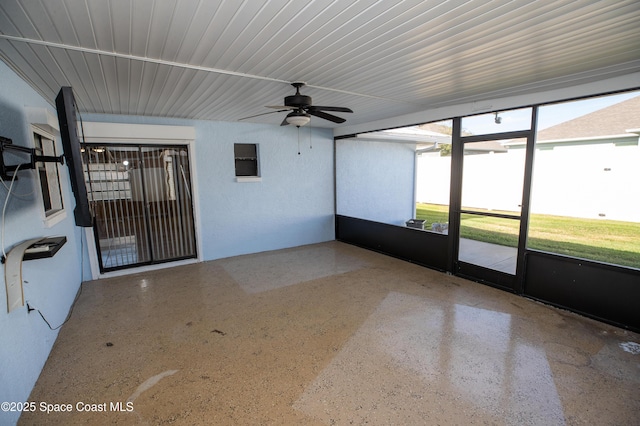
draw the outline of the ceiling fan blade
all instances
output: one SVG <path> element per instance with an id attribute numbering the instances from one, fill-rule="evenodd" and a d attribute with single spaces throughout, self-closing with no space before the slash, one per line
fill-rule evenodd
<path id="1" fill-rule="evenodd" d="M 349 108 L 345 107 L 325 106 L 316 106 L 314 105 L 307 108 L 307 110 L 324 111 L 329 111 L 342 112 L 353 113 L 353 111 Z"/>
<path id="2" fill-rule="evenodd" d="M 267 106 L 265 107 L 275 109 L 288 110 L 292 110 L 296 108 L 291 106 L 277 105 L 279 106 Z"/>
<path id="3" fill-rule="evenodd" d="M 270 114 L 288 111 L 288 109 L 281 109 L 283 110 L 275 111 L 271 111 L 254 115 L 241 118 L 236 121 L 248 120 L 246 119 L 248 119 L 257 117 Z"/>
<path id="4" fill-rule="evenodd" d="M 331 121 L 335 123 L 342 123 L 346 121 L 344 118 L 339 117 L 316 110 L 311 109 L 307 109 L 308 114 L 313 115 L 317 117 L 322 118 L 326 120 Z"/>
<path id="5" fill-rule="evenodd" d="M 290 124 L 287 121 L 287 117 L 289 116 L 285 116 L 285 117 L 280 125 L 281 126 L 285 126 Z"/>

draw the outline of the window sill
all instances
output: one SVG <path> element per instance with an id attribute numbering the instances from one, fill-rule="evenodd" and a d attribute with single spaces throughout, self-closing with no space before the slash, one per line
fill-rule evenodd
<path id="1" fill-rule="evenodd" d="M 253 182 L 261 182 L 262 180 L 262 178 L 258 176 L 246 176 L 242 177 L 237 177 L 236 176 L 235 181 L 240 183 Z"/>
<path id="2" fill-rule="evenodd" d="M 45 228 L 50 228 L 65 219 L 67 215 L 65 210 L 60 210 L 46 217 L 43 221 Z"/>

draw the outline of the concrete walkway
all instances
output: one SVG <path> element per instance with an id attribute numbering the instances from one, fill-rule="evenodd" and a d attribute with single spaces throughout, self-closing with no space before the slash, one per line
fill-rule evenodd
<path id="1" fill-rule="evenodd" d="M 517 252 L 517 248 L 488 243 L 475 240 L 460 238 L 459 259 L 461 261 L 515 275 L 516 270 Z"/>

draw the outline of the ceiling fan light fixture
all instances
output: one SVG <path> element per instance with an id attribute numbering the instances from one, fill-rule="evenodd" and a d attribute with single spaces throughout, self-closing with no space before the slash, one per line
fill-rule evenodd
<path id="1" fill-rule="evenodd" d="M 300 127 L 305 125 L 310 122 L 310 118 L 309 114 L 302 112 L 295 111 L 289 114 L 288 114 L 286 118 L 286 122 L 291 125 L 296 125 L 294 126 Z"/>

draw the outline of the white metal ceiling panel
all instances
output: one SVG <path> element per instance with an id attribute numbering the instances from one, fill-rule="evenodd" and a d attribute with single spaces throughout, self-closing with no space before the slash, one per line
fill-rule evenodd
<path id="1" fill-rule="evenodd" d="M 526 0 L 359 0 L 351 1 L 325 0 L 3 0 L 0 4 L 0 57 L 51 103 L 62 85 L 72 85 L 81 112 L 159 116 L 233 121 L 271 111 L 264 106 L 282 104 L 284 96 L 295 93 L 288 82 L 306 81 L 303 93 L 312 96 L 315 104 L 347 106 L 356 112 L 343 115 L 353 125 L 457 103 L 524 94 L 638 72 L 640 68 L 640 4 L 637 0 L 606 1 L 542 0 L 533 2 Z M 246 121 L 279 124 L 285 113 L 272 113 L 251 118 Z M 313 117 L 312 126 L 335 127 L 333 123 Z"/>

